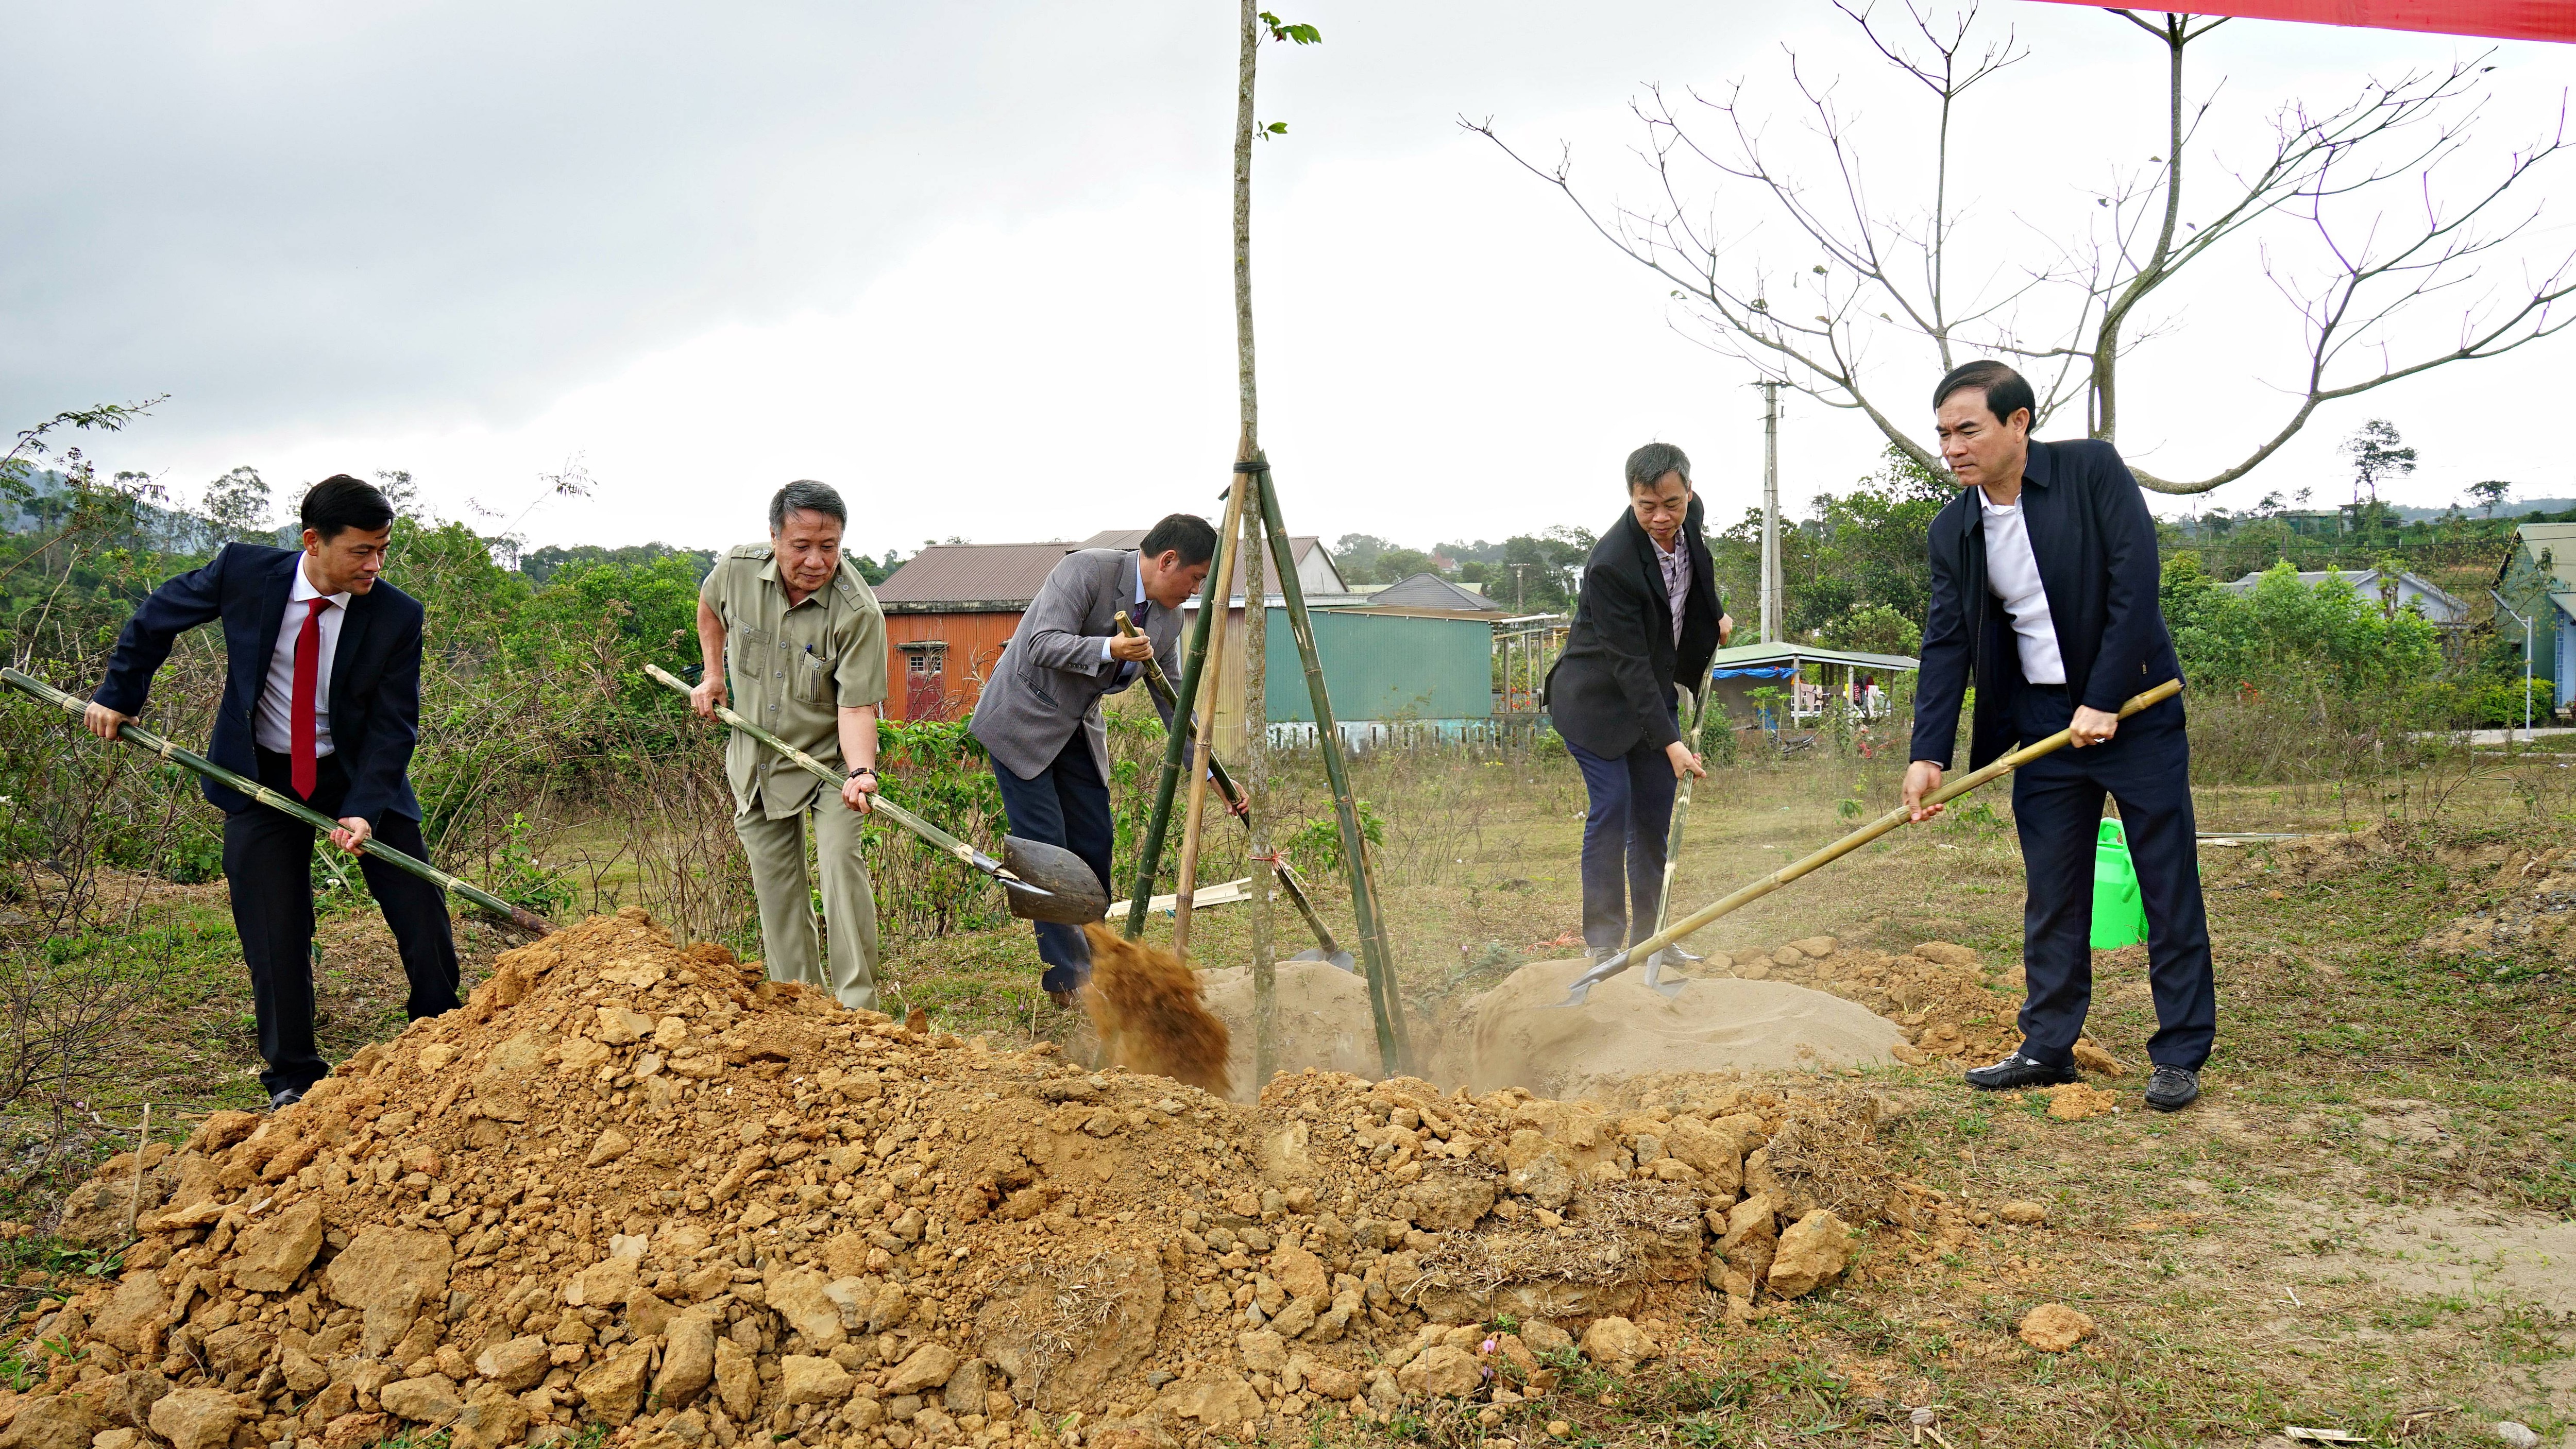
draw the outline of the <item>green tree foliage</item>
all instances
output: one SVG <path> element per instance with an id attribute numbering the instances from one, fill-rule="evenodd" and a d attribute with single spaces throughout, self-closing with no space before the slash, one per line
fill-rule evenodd
<path id="1" fill-rule="evenodd" d="M 2351 459 L 2356 482 L 2355 503 L 2379 503 L 2380 486 L 2416 471 L 2418 450 L 2403 444 L 2401 434 L 2390 420 L 2376 417 L 2361 424 L 2339 447 Z"/>
<path id="2" fill-rule="evenodd" d="M 1920 652 L 1922 632 L 1919 622 L 1884 604 L 1859 605 L 1818 630 L 1818 642 L 1833 648 L 1870 653 L 1912 656 Z"/>
<path id="3" fill-rule="evenodd" d="M 2383 612 L 2377 597 L 2366 597 L 2338 578 L 2306 586 L 2287 562 L 2275 566 L 2245 595 L 2221 589 L 2203 572 L 2197 556 L 2179 553 L 2164 565 L 2160 600 L 2186 675 L 2197 688 L 2225 687 L 2249 694 L 2276 693 L 2304 698 L 2320 693 L 2351 701 L 2368 697 L 2391 701 L 2417 697 L 2439 683 L 2442 661 L 2438 630 L 2411 607 Z"/>
<path id="4" fill-rule="evenodd" d="M 270 487 L 255 468 L 246 465 L 233 468 L 206 484 L 199 509 L 221 540 L 274 543 L 274 526 L 271 520 L 272 499 Z"/>
<path id="5" fill-rule="evenodd" d="M 1781 550 L 1785 589 L 1783 630 L 1793 638 L 1822 637 L 1823 630 L 1858 627 L 1849 622 L 1881 609 L 1915 623 L 1918 639 L 1929 596 L 1928 532 L 1931 521 L 1957 492 L 1950 480 L 1924 469 L 1891 446 L 1880 470 L 1844 494 L 1818 493 L 1811 518 L 1793 526 L 1783 519 Z M 1716 572 L 1731 601 L 1758 599 L 1762 521 L 1759 509 L 1748 509 L 1741 522 L 1709 540 Z M 1753 634 L 1750 603 L 1737 611 L 1744 641 Z"/>

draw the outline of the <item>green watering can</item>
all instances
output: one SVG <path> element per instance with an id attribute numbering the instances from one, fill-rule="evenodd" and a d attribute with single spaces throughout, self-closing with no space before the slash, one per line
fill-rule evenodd
<path id="1" fill-rule="evenodd" d="M 2120 820 L 2103 819 L 2097 837 L 2090 944 L 2094 950 L 2115 950 L 2146 941 L 2148 928 L 2135 869 Z"/>

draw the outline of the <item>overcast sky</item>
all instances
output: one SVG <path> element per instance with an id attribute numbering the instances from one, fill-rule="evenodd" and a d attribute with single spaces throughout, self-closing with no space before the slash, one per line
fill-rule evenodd
<path id="1" fill-rule="evenodd" d="M 1079 536 L 1213 503 L 1232 456 L 1234 415 L 1227 197 L 1234 57 L 1231 5 L 1188 5 L 124 4 L 7 6 L 14 78 L 0 101 L 20 203 L 0 274 L 0 392 L 12 430 L 74 405 L 168 393 L 152 417 L 92 448 L 104 467 L 151 472 L 187 498 L 232 465 L 258 467 L 284 499 L 329 472 L 411 469 L 433 511 L 553 542 L 720 544 L 758 536 L 769 491 L 794 476 L 835 482 L 852 501 L 854 548 Z M 1736 79 L 1784 149 L 1802 144 L 1782 47 L 1854 110 L 1876 200 L 1909 211 L 1928 156 L 1923 105 L 1829 5 L 1295 3 L 1326 43 L 1266 49 L 1259 116 L 1289 129 L 1257 150 L 1255 247 L 1264 433 L 1297 532 L 1370 532 L 1417 544 L 1608 520 L 1620 506 L 1619 459 L 1650 437 L 1682 443 L 1722 519 L 1759 499 L 1760 409 L 1743 367 L 1692 342 L 1662 283 L 1610 250 L 1559 197 L 1456 122 L 1472 115 L 1544 158 L 1571 144 L 1577 184 L 1603 200 L 1649 201 L 1628 104 L 1648 82 L 1713 91 Z M 1974 277 L 2006 277 L 2091 221 L 2091 190 L 2161 150 L 2162 51 L 2123 21 L 2090 9 L 1989 0 L 1986 22 L 2016 27 L 2033 58 L 1990 84 L 1962 127 L 1955 197 L 1975 228 Z M 2368 416 L 2391 417 L 2425 458 L 2398 501 L 2446 504 L 2471 480 L 2510 478 L 2529 496 L 2576 493 L 2563 430 L 2575 335 L 2327 408 L 2297 443 L 2207 501 L 2242 508 L 2270 490 L 2349 496 L 2335 442 Z M 2170 294 L 2129 383 L 2122 448 L 2170 475 L 2233 461 L 2277 424 L 2298 330 L 2246 243 Z M 2203 178 L 2257 157 L 2279 104 L 2336 105 L 2370 80 L 2487 51 L 2479 41 L 2238 21 L 2195 48 L 2194 92 L 2218 95 L 2192 164 Z M 2557 122 L 2576 48 L 2504 44 L 2450 199 Z M 2422 346 L 2576 246 L 2576 155 L 2527 188 L 2539 223 L 2392 340 Z M 1867 473 L 1880 443 L 1865 423 L 1791 396 L 1781 434 L 1788 502 Z M 1809 253 L 1742 192 L 1700 187 L 1744 266 L 1802 272 Z M 1874 351 L 1882 390 L 1911 424 L 1936 372 L 1891 338 Z M 598 483 L 591 498 L 540 502 L 539 477 L 578 459 Z M 2292 266 L 2314 247 L 2286 222 L 2262 239 Z"/>

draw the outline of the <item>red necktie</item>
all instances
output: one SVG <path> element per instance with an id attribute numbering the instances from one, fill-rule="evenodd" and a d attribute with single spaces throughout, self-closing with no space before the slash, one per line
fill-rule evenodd
<path id="1" fill-rule="evenodd" d="M 324 596 L 309 600 L 309 611 L 297 637 L 290 722 L 291 778 L 294 791 L 299 797 L 310 799 L 317 783 L 316 714 L 321 613 L 333 602 Z"/>

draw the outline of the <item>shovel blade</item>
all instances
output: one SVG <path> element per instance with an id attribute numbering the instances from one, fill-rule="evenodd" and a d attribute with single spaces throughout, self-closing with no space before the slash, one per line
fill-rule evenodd
<path id="1" fill-rule="evenodd" d="M 1305 949 L 1286 959 L 1293 961 L 1324 961 L 1347 973 L 1355 973 L 1357 968 L 1353 954 L 1346 950 L 1339 950 L 1328 955 L 1318 946 Z"/>
<path id="2" fill-rule="evenodd" d="M 1050 894 L 1042 897 L 1018 890 L 1005 890 L 1013 916 L 1077 926 L 1103 920 L 1109 903 L 1103 886 L 1088 864 L 1064 847 L 1006 835 L 1003 850 L 1003 864 L 1012 874 Z"/>

